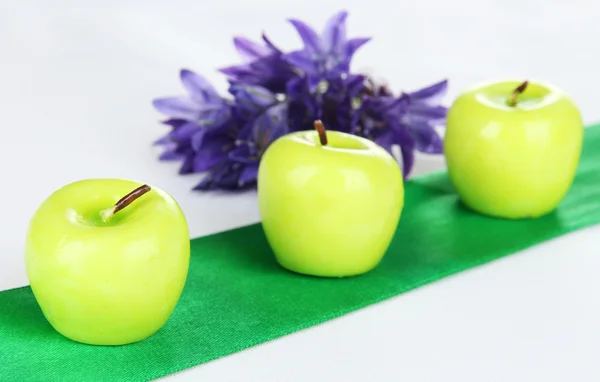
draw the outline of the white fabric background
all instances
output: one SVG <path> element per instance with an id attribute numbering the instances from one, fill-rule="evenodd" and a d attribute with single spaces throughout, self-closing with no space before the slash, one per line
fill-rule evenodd
<path id="1" fill-rule="evenodd" d="M 413 89 L 446 77 L 451 80 L 448 100 L 477 81 L 506 77 L 544 79 L 568 91 L 580 106 L 586 122 L 599 121 L 600 2 L 580 0 L 412 0 L 285 1 L 281 0 L 133 1 L 0 0 L 0 105 L 3 143 L 0 158 L 2 216 L 0 220 L 0 290 L 27 284 L 23 263 L 23 241 L 28 220 L 42 200 L 58 187 L 75 180 L 92 177 L 121 177 L 149 181 L 171 193 L 183 206 L 194 237 L 259 221 L 254 192 L 235 197 L 189 192 L 199 178 L 177 176 L 177 164 L 160 164 L 150 143 L 166 130 L 156 122 L 160 117 L 150 106 L 152 97 L 182 93 L 177 74 L 181 66 L 206 74 L 223 91 L 226 81 L 214 69 L 239 61 L 230 41 L 234 34 L 258 38 L 264 29 L 279 46 L 295 48 L 300 43 L 285 19 L 294 16 L 321 28 L 328 16 L 342 8 L 349 10 L 349 34 L 375 37 L 356 57 L 354 68 L 366 68 L 387 79 L 393 89 Z M 168 380 L 269 382 L 274 381 L 476 381 L 600 381 L 600 300 L 599 227 L 578 232 L 471 271 L 463 273 L 319 326 L 172 376 Z M 444 167 L 440 158 L 419 157 L 417 174 Z"/>

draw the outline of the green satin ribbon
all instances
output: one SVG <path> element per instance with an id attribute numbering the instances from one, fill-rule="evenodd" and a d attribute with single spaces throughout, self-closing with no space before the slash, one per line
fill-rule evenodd
<path id="1" fill-rule="evenodd" d="M 578 229 L 600 222 L 600 125 L 586 129 L 582 158 L 574 184 L 567 197 L 553 214 L 534 220 L 511 221 L 488 218 L 466 211 L 458 201 L 445 172 L 409 180 L 406 185 L 405 208 L 395 237 L 382 263 L 373 271 L 362 276 L 344 279 L 322 279 L 296 275 L 279 268 L 258 224 L 192 240 L 192 256 L 187 284 L 176 310 L 164 328 L 147 340 L 131 345 L 116 347 L 99 347 L 74 343 L 55 332 L 43 317 L 29 287 L 0 292 L 0 381 L 59 381 L 63 382 L 138 381 L 153 379 L 188 368 L 309 327 L 394 296 L 444 277 L 482 264 Z"/>

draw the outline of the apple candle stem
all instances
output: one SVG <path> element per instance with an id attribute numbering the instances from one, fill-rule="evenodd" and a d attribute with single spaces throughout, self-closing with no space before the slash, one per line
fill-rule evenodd
<path id="1" fill-rule="evenodd" d="M 314 122 L 314 126 L 319 135 L 319 139 L 322 146 L 326 146 L 328 143 L 326 130 L 322 121 L 318 120 L 317 120 L 315 121 Z"/>
<path id="2" fill-rule="evenodd" d="M 518 97 L 524 92 L 528 85 L 528 81 L 525 81 L 519 85 L 512 93 L 509 99 L 507 100 L 507 104 L 512 107 L 516 106 L 518 102 Z"/>
<path id="3" fill-rule="evenodd" d="M 143 195 L 151 190 L 151 187 L 145 184 L 135 189 L 120 199 L 114 206 L 101 211 L 100 214 L 103 220 L 107 222 L 118 212 L 126 207 Z"/>

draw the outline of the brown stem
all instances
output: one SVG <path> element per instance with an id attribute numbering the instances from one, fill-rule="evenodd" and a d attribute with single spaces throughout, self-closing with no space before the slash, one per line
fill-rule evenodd
<path id="1" fill-rule="evenodd" d="M 151 190 L 150 186 L 145 184 L 135 189 L 123 197 L 112 207 L 104 210 L 100 213 L 104 221 L 109 221 L 115 213 L 123 209 L 139 198 L 143 195 Z"/>
<path id="2" fill-rule="evenodd" d="M 524 92 L 528 85 L 528 81 L 525 81 L 517 87 L 512 93 L 510 98 L 507 100 L 507 104 L 512 107 L 516 106 L 518 101 L 518 97 Z"/>
<path id="3" fill-rule="evenodd" d="M 323 123 L 319 120 L 315 120 L 314 122 L 314 126 L 317 131 L 318 132 L 321 145 L 325 146 L 328 142 L 327 138 L 327 134 Z"/>

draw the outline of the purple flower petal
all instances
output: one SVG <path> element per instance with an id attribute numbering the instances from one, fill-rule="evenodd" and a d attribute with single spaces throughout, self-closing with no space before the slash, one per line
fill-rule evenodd
<path id="1" fill-rule="evenodd" d="M 179 118 L 192 121 L 196 120 L 198 118 L 199 114 L 198 110 L 199 106 L 187 97 L 170 97 L 166 98 L 155 99 L 153 102 L 155 109 L 164 114 L 174 118 Z"/>
<path id="2" fill-rule="evenodd" d="M 238 182 L 241 186 L 246 184 L 255 182 L 257 179 L 258 167 L 258 163 L 251 163 L 253 164 L 249 164 L 245 165 L 239 177 Z"/>
<path id="3" fill-rule="evenodd" d="M 351 123 L 350 133 L 353 134 L 358 135 L 359 130 L 361 127 L 359 123 L 360 123 L 362 115 L 362 111 L 359 109 L 354 112 L 352 116 Z"/>
<path id="4" fill-rule="evenodd" d="M 205 191 L 214 189 L 231 190 L 235 190 L 239 188 L 239 179 L 242 169 L 240 164 L 226 161 L 224 161 L 213 168 L 209 171 L 199 184 L 198 184 L 192 189 Z"/>
<path id="5" fill-rule="evenodd" d="M 186 155 L 182 164 L 179 170 L 179 174 L 183 175 L 193 173 L 194 171 L 194 155 L 188 155 L 190 154 Z"/>
<path id="6" fill-rule="evenodd" d="M 159 160 L 166 161 L 177 160 L 182 159 L 185 155 L 174 151 L 174 148 L 173 148 L 165 150 L 159 157 Z"/>
<path id="7" fill-rule="evenodd" d="M 228 162 L 226 161 L 221 164 L 217 165 L 203 181 L 194 188 L 198 190 L 220 189 L 227 190 L 235 190 L 240 188 L 239 179 L 243 167 L 238 163 Z"/>
<path id="8" fill-rule="evenodd" d="M 206 129 L 200 129 L 191 136 L 191 145 L 192 147 L 196 152 L 200 150 L 202 146 L 203 141 L 206 134 Z"/>
<path id="9" fill-rule="evenodd" d="M 252 61 L 272 53 L 272 49 L 268 46 L 261 45 L 254 42 L 246 38 L 242 37 L 234 37 L 234 44 L 237 50 L 242 57 L 242 59 L 248 62 Z"/>
<path id="10" fill-rule="evenodd" d="M 197 124 L 193 122 L 188 122 L 177 128 L 176 128 L 168 135 L 171 140 L 178 141 L 185 141 L 190 140 L 193 135 L 203 128 Z"/>
<path id="11" fill-rule="evenodd" d="M 202 143 L 195 156 L 193 163 L 193 168 L 195 172 L 202 172 L 207 170 L 218 164 L 227 158 L 229 151 L 234 148 L 234 142 L 230 136 L 223 134 L 212 136 L 205 136 Z"/>
<path id="12" fill-rule="evenodd" d="M 414 163 L 414 156 L 415 142 L 413 137 L 405 127 L 396 123 L 391 123 L 390 127 L 394 132 L 396 143 L 400 146 L 403 163 L 402 162 L 403 174 L 404 178 L 406 179 L 410 173 L 413 167 Z"/>
<path id="13" fill-rule="evenodd" d="M 304 43 L 304 48 L 299 52 L 293 52 L 286 55 L 286 60 L 307 74 L 311 83 L 311 91 L 314 91 L 317 84 L 323 79 L 328 80 L 338 78 L 343 74 L 348 74 L 352 56 L 358 48 L 369 40 L 364 38 L 354 39 L 347 41 L 346 34 L 346 20 L 348 15 L 346 11 L 341 11 L 331 17 L 328 21 L 320 38 L 313 29 L 303 22 L 296 20 L 290 20 L 300 35 Z"/>
<path id="14" fill-rule="evenodd" d="M 208 106 L 202 109 L 199 114 L 198 121 L 199 124 L 207 128 L 216 128 L 221 127 L 228 122 L 231 116 L 231 109 L 228 105 L 224 106 L 219 105 L 215 106 Z"/>
<path id="15" fill-rule="evenodd" d="M 255 149 L 252 149 L 249 144 L 242 144 L 229 152 L 228 157 L 232 161 L 246 164 L 256 162 L 258 159 L 258 154 Z"/>
<path id="16" fill-rule="evenodd" d="M 365 77 L 361 75 L 349 75 L 346 82 L 347 93 L 348 97 L 355 97 L 364 89 L 365 85 Z"/>
<path id="17" fill-rule="evenodd" d="M 227 161 L 223 161 L 212 168 L 208 171 L 202 181 L 193 188 L 195 190 L 208 190 L 220 188 L 225 188 L 221 182 L 225 178 L 231 173 L 236 177 L 236 183 L 240 171 L 239 164 L 235 164 Z"/>
<path id="18" fill-rule="evenodd" d="M 425 122 L 422 122 L 417 124 L 413 124 L 408 127 L 410 133 L 414 140 L 416 149 L 421 152 L 431 154 L 439 154 L 443 153 L 443 140 L 431 125 Z"/>
<path id="19" fill-rule="evenodd" d="M 237 141 L 238 140 L 249 140 L 252 134 L 252 132 L 254 124 L 254 120 L 250 120 L 252 121 L 247 122 L 239 131 L 236 136 Z"/>
<path id="20" fill-rule="evenodd" d="M 171 138 L 170 140 L 169 134 L 158 139 L 153 142 L 153 145 L 163 145 L 171 143 Z"/>
<path id="21" fill-rule="evenodd" d="M 164 124 L 172 127 L 173 128 L 177 128 L 188 122 L 187 120 L 183 119 L 170 118 L 162 122 Z"/>
<path id="22" fill-rule="evenodd" d="M 383 110 L 390 115 L 397 116 L 401 115 L 407 111 L 409 107 L 409 101 L 407 98 L 399 97 L 394 99 L 392 98 L 389 102 L 384 104 L 385 109 Z"/>
<path id="23" fill-rule="evenodd" d="M 198 152 L 194 158 L 193 165 L 193 172 L 204 172 L 210 169 L 221 162 L 227 158 L 220 156 L 215 156 L 210 152 L 204 151 L 200 151 L 202 152 Z"/>
<path id="24" fill-rule="evenodd" d="M 395 143 L 396 145 L 396 137 L 393 130 L 389 129 L 385 129 L 387 130 L 382 133 L 373 141 L 376 143 L 387 151 L 391 154 L 392 154 L 392 148 Z"/>
<path id="25" fill-rule="evenodd" d="M 446 107 L 439 105 L 431 105 L 424 103 L 415 103 L 413 102 L 410 107 L 410 113 L 421 116 L 425 118 L 438 119 L 446 117 L 448 109 Z"/>
<path id="26" fill-rule="evenodd" d="M 301 70 L 307 73 L 313 73 L 317 72 L 317 63 L 307 55 L 306 51 L 302 50 L 303 51 L 296 51 L 286 54 L 284 57 L 287 62 Z"/>
<path id="27" fill-rule="evenodd" d="M 355 38 L 348 40 L 346 44 L 346 50 L 345 54 L 347 55 L 348 59 L 352 57 L 356 52 L 358 49 L 371 40 L 371 38 Z"/>
<path id="28" fill-rule="evenodd" d="M 295 100 L 301 99 L 306 93 L 308 89 L 307 83 L 305 77 L 299 77 L 289 81 L 286 86 L 286 93 L 290 99 Z"/>
<path id="29" fill-rule="evenodd" d="M 345 11 L 340 11 L 328 20 L 322 34 L 322 40 L 325 51 L 333 51 L 338 53 L 342 53 L 343 45 L 346 41 L 346 19 L 349 14 Z"/>
<path id="30" fill-rule="evenodd" d="M 300 36 L 304 44 L 306 50 L 313 53 L 323 53 L 323 48 L 319 37 L 312 27 L 303 22 L 299 20 L 293 19 L 288 20 L 294 27 Z"/>
<path id="31" fill-rule="evenodd" d="M 249 64 L 252 74 L 262 78 L 280 77 L 288 79 L 291 76 L 297 75 L 288 62 L 284 59 L 283 55 L 278 54 L 269 56 L 256 60 Z"/>
<path id="32" fill-rule="evenodd" d="M 401 125 L 394 120 L 388 121 L 388 126 L 385 131 L 378 136 L 374 141 L 391 153 L 391 149 L 392 145 L 400 145 L 402 160 L 403 175 L 405 179 L 410 173 L 414 164 L 414 158 L 415 140 L 406 127 Z"/>
<path id="33" fill-rule="evenodd" d="M 350 133 L 352 126 L 352 114 L 350 108 L 347 104 L 340 104 L 336 113 L 335 114 L 335 122 L 333 125 L 333 130 L 342 131 L 348 133 Z"/>
<path id="34" fill-rule="evenodd" d="M 275 93 L 284 92 L 286 83 L 291 79 L 298 75 L 287 61 L 279 54 L 272 54 L 272 55 L 258 59 L 250 63 L 222 68 L 219 70 L 227 76 L 230 82 L 241 82 L 255 85 L 259 85 L 264 87 Z"/>
<path id="35" fill-rule="evenodd" d="M 393 116 L 397 118 L 402 115 L 406 112 L 409 106 L 409 101 L 408 97 L 393 97 L 384 96 L 376 98 L 369 98 L 365 100 L 365 108 L 369 110 L 373 114 L 382 117 L 385 115 Z"/>
<path id="36" fill-rule="evenodd" d="M 273 53 L 281 53 L 281 50 L 274 45 L 266 35 L 266 34 L 263 33 L 261 36 L 266 45 L 270 48 Z"/>
<path id="37" fill-rule="evenodd" d="M 309 92 L 314 93 L 320 84 L 322 80 L 322 77 L 313 75 L 314 76 L 308 76 L 308 84 Z"/>
<path id="38" fill-rule="evenodd" d="M 425 102 L 430 105 L 439 103 L 446 94 L 447 89 L 448 85 L 448 80 L 444 80 L 442 81 L 426 87 L 422 89 L 409 93 L 410 98 L 421 102 Z"/>
<path id="39" fill-rule="evenodd" d="M 224 172 L 217 177 L 216 176 L 214 181 L 216 186 L 221 189 L 226 190 L 234 191 L 240 188 L 239 178 L 242 170 L 242 168 L 237 168 L 231 167 L 228 171 Z"/>
<path id="40" fill-rule="evenodd" d="M 212 184 L 212 180 L 213 180 L 212 174 L 206 174 L 203 178 L 201 182 L 196 185 L 193 189 L 194 190 L 201 191 L 205 191 L 210 189 Z"/>
<path id="41" fill-rule="evenodd" d="M 200 103 L 223 103 L 221 98 L 213 86 L 203 77 L 187 69 L 182 69 L 180 72 L 180 78 L 184 86 L 188 91 L 194 100 Z"/>
<path id="42" fill-rule="evenodd" d="M 403 163 L 402 162 L 403 179 L 407 179 L 413 168 L 414 164 L 414 148 L 409 145 L 400 146 Z"/>
<path id="43" fill-rule="evenodd" d="M 440 124 L 445 121 L 448 109 L 443 106 L 431 106 L 427 104 L 423 103 L 414 103 L 410 105 L 408 113 L 406 117 L 407 123 L 411 124 L 414 119 L 418 123 L 424 120 L 428 121 L 433 124 Z"/>
<path id="44" fill-rule="evenodd" d="M 252 73 L 250 66 L 247 64 L 243 65 L 238 65 L 226 67 L 218 69 L 218 71 L 226 75 L 235 79 L 239 79 L 244 76 L 246 76 Z"/>
<path id="45" fill-rule="evenodd" d="M 275 140 L 289 132 L 288 117 L 288 108 L 287 104 L 284 103 L 273 106 L 255 120 L 253 128 L 253 140 L 256 144 L 260 152 L 264 152 L 269 145 Z"/>
<path id="46" fill-rule="evenodd" d="M 277 102 L 276 96 L 266 88 L 260 86 L 234 83 L 229 90 L 231 94 L 233 94 L 236 99 L 237 105 L 250 112 L 257 112 L 263 110 Z"/>

